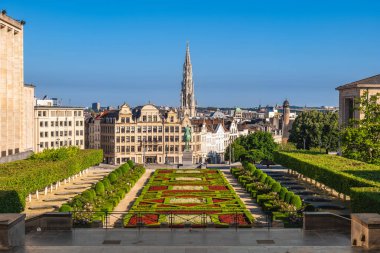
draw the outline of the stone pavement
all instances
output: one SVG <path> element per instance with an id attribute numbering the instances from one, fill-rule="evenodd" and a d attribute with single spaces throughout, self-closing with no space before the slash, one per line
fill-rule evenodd
<path id="1" fill-rule="evenodd" d="M 318 232 L 304 231 L 300 229 L 263 229 L 240 229 L 236 231 L 232 229 L 172 229 L 143 229 L 139 230 L 135 229 L 76 229 L 72 231 L 56 231 L 32 232 L 26 235 L 26 246 L 15 248 L 7 252 L 22 253 L 55 253 L 68 252 L 72 253 L 87 252 L 95 253 L 100 252 L 153 252 L 200 253 L 227 253 L 252 252 L 259 253 L 263 252 L 272 253 L 308 253 L 331 252 L 336 253 L 363 252 L 359 249 L 350 247 L 350 240 L 349 235 L 330 231 Z"/>
<path id="2" fill-rule="evenodd" d="M 247 191 L 241 186 L 237 180 L 231 173 L 229 169 L 220 169 L 224 174 L 226 178 L 235 191 L 236 193 L 243 202 L 248 210 L 250 211 L 255 219 L 255 222 L 260 223 L 263 225 L 267 224 L 266 216 L 263 212 L 260 206 L 255 202 Z"/>
<path id="3" fill-rule="evenodd" d="M 120 201 L 118 205 L 114 208 L 113 212 L 127 212 L 133 204 L 140 194 L 140 192 L 148 181 L 153 171 L 152 169 L 146 169 L 145 173 L 142 176 L 136 183 L 129 192 L 125 195 L 124 199 Z M 124 215 L 123 213 L 113 213 L 110 215 L 109 222 L 110 226 L 113 227 L 115 226 L 115 222 L 122 219 Z"/>
<path id="4" fill-rule="evenodd" d="M 27 197 L 25 210 L 24 212 L 28 218 L 29 218 L 48 212 L 57 211 L 60 206 L 65 203 L 73 197 L 90 188 L 93 184 L 97 182 L 114 170 L 116 166 L 105 164 L 100 164 L 99 166 L 95 166 L 88 168 L 87 172 L 78 174 L 75 176 L 70 177 L 70 181 L 68 180 L 64 180 L 60 181 L 57 188 L 57 183 L 47 187 L 47 191 L 45 196 L 45 191 L 38 191 L 38 200 L 36 194 L 32 194 L 31 203 Z"/>

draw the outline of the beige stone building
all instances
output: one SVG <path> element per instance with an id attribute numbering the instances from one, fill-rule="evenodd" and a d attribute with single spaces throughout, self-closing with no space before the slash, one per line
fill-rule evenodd
<path id="1" fill-rule="evenodd" d="M 368 92 L 369 96 L 373 95 L 380 92 L 380 75 L 377 75 L 360 80 L 343 85 L 336 88 L 339 92 L 339 121 L 342 126 L 348 123 L 350 119 L 360 119 L 361 117 L 359 111 L 355 109 L 356 105 L 355 104 L 355 100 L 360 98 L 365 92 Z"/>
<path id="2" fill-rule="evenodd" d="M 89 122 L 89 128 L 95 129 L 96 119 L 100 120 L 100 145 L 104 152 L 105 163 L 118 164 L 124 163 L 129 159 L 139 163 L 155 163 L 162 164 L 167 163 L 182 164 L 182 153 L 184 149 L 183 134 L 183 127 L 192 125 L 188 117 L 181 119 L 178 116 L 178 111 L 171 108 L 167 109 L 159 108 L 151 104 L 130 108 L 127 104 L 123 104 L 116 110 L 105 111 L 93 120 Z M 193 150 L 193 162 L 198 163 L 197 151 L 201 148 L 195 134 L 193 134 L 193 141 L 191 144 L 191 150 Z M 95 143 L 95 138 L 89 140 L 89 147 L 94 147 Z"/>
<path id="3" fill-rule="evenodd" d="M 76 146 L 82 149 L 84 148 L 84 109 L 79 107 L 48 106 L 42 106 L 36 105 L 34 111 L 35 133 L 34 131 L 35 146 L 34 148 L 35 152 L 40 152 L 48 148 L 58 148 L 66 146 Z"/>
<path id="4" fill-rule="evenodd" d="M 22 153 L 33 150 L 33 129 L 32 125 L 33 117 L 33 108 L 34 86 L 30 85 L 24 85 L 23 58 L 23 23 L 15 20 L 9 17 L 4 13 L 0 13 L 0 108 L 1 112 L 0 121 L 0 149 L 1 161 L 8 161 L 23 158 Z"/>

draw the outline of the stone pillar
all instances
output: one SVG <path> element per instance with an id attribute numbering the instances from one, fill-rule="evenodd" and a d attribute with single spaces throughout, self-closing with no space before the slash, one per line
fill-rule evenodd
<path id="1" fill-rule="evenodd" d="M 0 215 L 0 250 L 5 249 L 9 249 L 16 246 L 23 246 L 25 242 L 25 219 L 26 215 L 24 214 L 5 213 Z"/>
<path id="2" fill-rule="evenodd" d="M 351 220 L 352 218 L 351 227 L 351 242 L 352 246 L 362 247 L 366 249 L 380 249 L 380 214 L 374 213 L 358 213 L 354 214 L 351 214 Z"/>

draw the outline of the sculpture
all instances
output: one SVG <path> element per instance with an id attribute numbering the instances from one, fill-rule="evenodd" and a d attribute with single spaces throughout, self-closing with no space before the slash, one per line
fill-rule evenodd
<path id="1" fill-rule="evenodd" d="M 185 147 L 185 151 L 189 151 L 190 144 L 189 146 L 189 144 L 191 140 L 191 129 L 188 125 L 187 127 L 186 125 L 184 135 Z"/>

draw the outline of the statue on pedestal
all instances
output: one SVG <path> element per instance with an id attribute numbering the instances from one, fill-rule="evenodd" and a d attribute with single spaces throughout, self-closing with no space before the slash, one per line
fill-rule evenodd
<path id="1" fill-rule="evenodd" d="M 184 135 L 185 147 L 185 151 L 189 151 L 190 149 L 190 145 L 189 145 L 191 141 L 191 129 L 188 125 L 187 127 L 186 125 Z"/>

